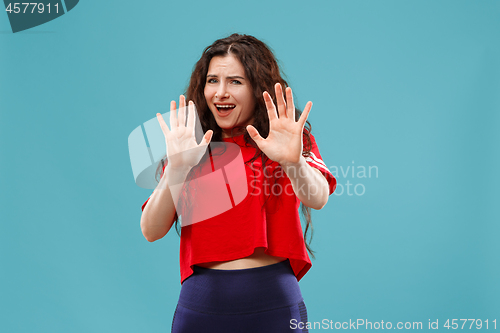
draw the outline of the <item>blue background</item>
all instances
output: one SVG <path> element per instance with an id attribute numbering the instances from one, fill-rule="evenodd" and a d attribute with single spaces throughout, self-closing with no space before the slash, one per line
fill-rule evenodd
<path id="1" fill-rule="evenodd" d="M 233 32 L 252 34 L 269 44 L 279 59 L 301 109 L 309 99 L 314 103 L 309 119 L 326 165 L 338 167 L 338 184 L 364 184 L 364 195 L 336 193 L 323 210 L 312 212 L 315 231 L 312 246 L 318 253 L 311 270 L 300 282 L 310 321 L 364 319 L 375 322 L 421 321 L 426 329 L 429 318 L 442 326 L 447 318 L 476 318 L 500 321 L 499 213 L 500 119 L 500 1 L 291 1 L 213 2 L 115 1 L 82 1 L 69 13 L 36 28 L 12 35 L 6 13 L 0 15 L 0 208 L 0 329 L 4 332 L 168 332 L 180 289 L 179 238 L 173 230 L 159 242 L 147 243 L 140 230 L 141 205 L 152 192 L 135 186 L 128 153 L 127 138 L 132 130 L 159 112 L 168 112 L 169 102 L 184 91 L 193 67 L 205 46 Z M 340 169 L 377 166 L 379 177 L 363 178 L 342 175 Z"/>

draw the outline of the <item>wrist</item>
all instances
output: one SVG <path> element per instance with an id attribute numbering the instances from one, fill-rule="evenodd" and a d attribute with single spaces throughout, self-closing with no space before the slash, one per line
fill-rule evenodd
<path id="1" fill-rule="evenodd" d="M 288 175 L 291 173 L 295 172 L 294 174 L 298 174 L 296 172 L 305 166 L 307 164 L 305 158 L 301 155 L 298 161 L 296 162 L 286 162 L 280 163 L 281 166 L 287 175 Z"/>
<path id="2" fill-rule="evenodd" d="M 165 168 L 165 172 L 167 172 L 170 174 L 174 173 L 175 174 L 188 174 L 192 168 L 191 166 L 184 166 L 186 165 L 180 166 L 175 166 L 175 167 L 169 164 L 167 164 L 167 166 Z"/>
<path id="3" fill-rule="evenodd" d="M 192 168 L 188 166 L 174 167 L 168 164 L 165 168 L 164 173 L 162 177 L 162 181 L 164 178 L 164 181 L 168 182 L 168 185 L 171 186 L 184 183 L 188 175 Z"/>

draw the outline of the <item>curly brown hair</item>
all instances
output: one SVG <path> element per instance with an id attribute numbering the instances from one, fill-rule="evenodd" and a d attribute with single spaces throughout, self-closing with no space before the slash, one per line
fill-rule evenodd
<path id="1" fill-rule="evenodd" d="M 217 56 L 234 55 L 243 65 L 245 74 L 251 85 L 255 104 L 254 115 L 252 124 L 264 139 L 269 135 L 269 121 L 267 109 L 263 97 L 263 92 L 267 91 L 271 96 L 276 106 L 276 99 L 274 85 L 280 83 L 284 91 L 288 84 L 283 78 L 284 74 L 280 70 L 278 63 L 271 49 L 263 42 L 252 36 L 235 33 L 225 38 L 219 39 L 205 49 L 201 57 L 194 67 L 186 93 L 186 100 L 195 102 L 203 133 L 209 130 L 213 130 L 212 141 L 222 141 L 222 132 L 207 104 L 204 93 L 207 75 L 211 59 Z M 310 246 L 313 231 L 311 215 L 311 209 L 301 203 L 301 210 L 306 222 L 304 233 L 305 246 L 314 259 L 314 252 Z M 233 128 L 233 131 L 243 132 L 245 142 L 255 148 L 256 152 L 250 163 L 260 157 L 262 161 L 262 166 L 266 166 L 267 162 L 272 162 L 257 146 L 244 127 Z M 303 156 L 309 156 L 311 148 L 311 125 L 307 120 L 303 134 L 304 143 Z M 175 230 L 180 236 L 180 230 L 177 213 L 175 217 Z M 296 108 L 295 113 L 296 122 L 300 117 L 302 111 Z M 164 166 L 164 159 L 158 167 L 159 174 Z M 308 243 L 306 235 L 311 228 L 311 235 Z M 271 176 L 270 178 L 276 181 L 276 177 Z M 263 168 L 265 174 L 267 168 Z M 271 175 L 264 175 L 268 178 Z"/>

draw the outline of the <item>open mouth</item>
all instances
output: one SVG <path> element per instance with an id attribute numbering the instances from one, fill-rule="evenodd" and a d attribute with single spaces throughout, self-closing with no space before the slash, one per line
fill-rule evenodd
<path id="1" fill-rule="evenodd" d="M 235 107 L 235 105 L 233 104 L 221 105 L 223 104 L 215 104 L 215 105 L 217 109 L 220 113 L 225 113 L 230 111 L 234 109 Z"/>

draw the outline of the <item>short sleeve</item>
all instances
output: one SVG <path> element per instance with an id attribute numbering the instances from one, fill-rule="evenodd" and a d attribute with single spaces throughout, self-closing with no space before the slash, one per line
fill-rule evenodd
<path id="1" fill-rule="evenodd" d="M 149 198 L 143 203 L 142 207 L 142 211 L 144 211 L 144 209 L 148 202 L 150 198 Z"/>
<path id="2" fill-rule="evenodd" d="M 167 159 L 164 160 L 165 164 L 163 166 L 162 173 L 160 177 L 161 178 L 165 169 L 166 165 L 167 167 L 168 161 Z M 141 208 L 142 208 L 142 211 L 144 211 L 144 209 L 148 202 L 150 198 L 148 198 L 143 204 Z"/>
<path id="3" fill-rule="evenodd" d="M 314 136 L 310 133 L 311 143 L 311 148 L 310 155 L 305 158 L 307 163 L 311 166 L 319 170 L 326 178 L 329 185 L 329 195 L 333 194 L 337 185 L 337 181 L 326 165 L 322 158 L 315 140 Z M 304 148 L 306 144 L 306 140 L 304 138 Z"/>

